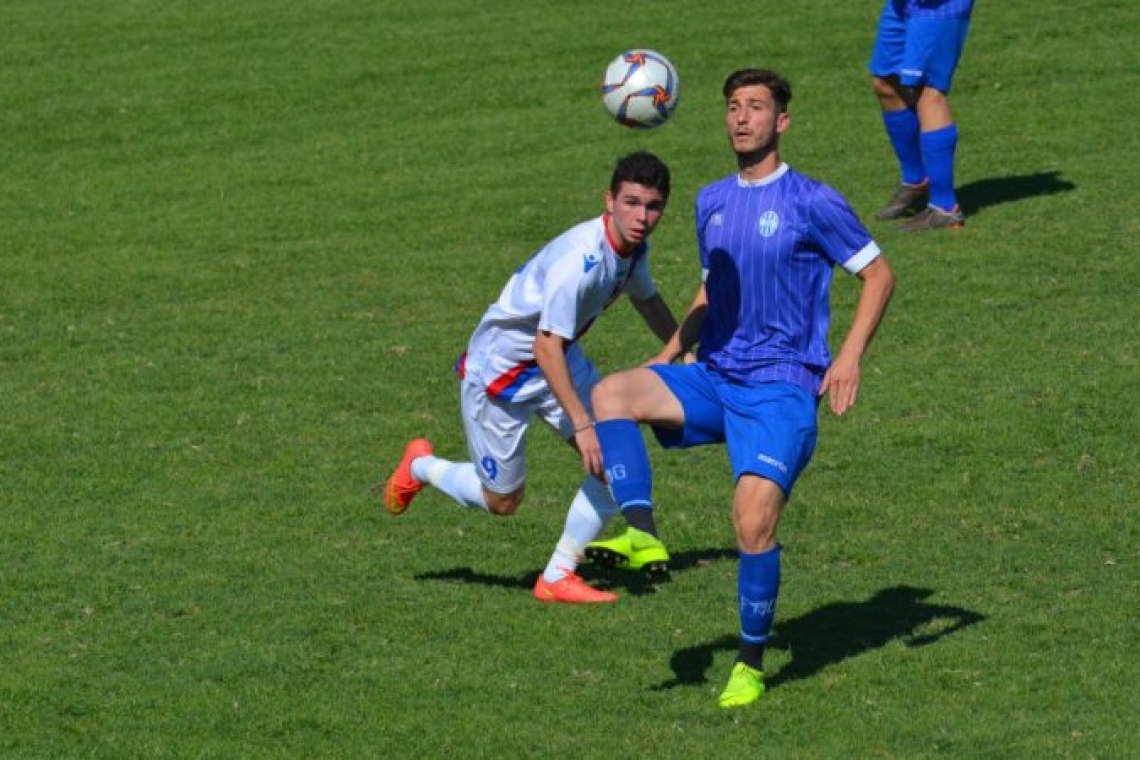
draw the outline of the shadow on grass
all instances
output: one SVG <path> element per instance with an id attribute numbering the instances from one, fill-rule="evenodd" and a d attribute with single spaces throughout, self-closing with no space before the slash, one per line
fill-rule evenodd
<path id="1" fill-rule="evenodd" d="M 736 549 L 710 549 L 704 550 L 681 552 L 671 555 L 669 575 L 651 577 L 641 572 L 630 572 L 597 567 L 587 563 L 582 565 L 577 572 L 590 584 L 606 590 L 616 590 L 631 596 L 645 596 L 655 594 L 658 585 L 669 582 L 670 574 L 702 567 L 717 560 L 734 559 L 738 556 Z M 466 567 L 423 573 L 414 576 L 417 581 L 434 581 L 482 585 L 490 587 L 532 590 L 538 575 L 537 571 L 515 576 L 497 575 L 479 572 Z"/>
<path id="2" fill-rule="evenodd" d="M 669 564 L 672 571 L 683 571 L 704 566 L 716 561 L 727 559 L 736 560 L 739 555 L 738 549 L 734 548 L 710 549 L 680 552 L 671 555 Z"/>
<path id="3" fill-rule="evenodd" d="M 517 576 L 496 575 L 478 572 L 468 567 L 417 574 L 414 578 L 419 581 L 435 581 L 468 584 L 476 584 L 491 587 L 532 591 L 538 576 L 539 572 L 530 572 Z M 622 592 L 631 596 L 646 596 L 656 593 L 656 587 L 659 583 L 669 580 L 667 576 L 654 579 L 642 574 L 611 572 L 585 566 L 578 571 L 580 576 L 592 586 L 605 590 L 613 590 L 619 587 Z M 620 583 L 614 583 L 620 574 Z"/>
<path id="4" fill-rule="evenodd" d="M 481 573 L 467 567 L 424 573 L 414 576 L 417 581 L 429 580 L 456 583 L 471 584 L 510 589 L 531 589 L 537 577 L 537 573 L 531 573 L 516 577 Z"/>
<path id="5" fill-rule="evenodd" d="M 989 178 L 969 183 L 957 189 L 959 204 L 963 212 L 969 216 L 981 209 L 1031 197 L 1044 196 L 1075 190 L 1077 186 L 1073 182 L 1061 178 L 1059 170 L 1024 175 Z"/>
<path id="6" fill-rule="evenodd" d="M 776 624 L 770 648 L 785 650 L 791 654 L 791 661 L 765 679 L 769 689 L 796 680 L 812 677 L 828 666 L 881 647 L 899 638 L 909 647 L 924 646 L 985 619 L 981 614 L 955 606 L 930 604 L 925 601 L 933 590 L 900 585 L 882 590 L 866 601 L 830 603 L 799 617 Z M 654 687 L 658 690 L 706 683 L 708 670 L 717 651 L 736 651 L 738 644 L 737 636 L 723 636 L 711 642 L 677 651 L 670 660 L 675 677 Z"/>

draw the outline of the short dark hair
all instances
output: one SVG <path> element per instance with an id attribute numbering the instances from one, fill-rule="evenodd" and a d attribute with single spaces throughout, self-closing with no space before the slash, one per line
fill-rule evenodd
<path id="1" fill-rule="evenodd" d="M 723 86 L 723 95 L 727 102 L 735 91 L 743 87 L 762 85 L 769 89 L 777 106 L 778 112 L 786 112 L 792 96 L 791 85 L 783 76 L 773 70 L 757 68 L 749 68 L 736 71 L 729 75 Z"/>
<path id="2" fill-rule="evenodd" d="M 658 190 L 661 194 L 663 199 L 667 200 L 670 192 L 670 173 L 667 165 L 652 153 L 645 151 L 639 151 L 625 156 L 618 160 L 613 172 L 610 185 L 610 193 L 617 194 L 623 182 L 629 182 Z"/>

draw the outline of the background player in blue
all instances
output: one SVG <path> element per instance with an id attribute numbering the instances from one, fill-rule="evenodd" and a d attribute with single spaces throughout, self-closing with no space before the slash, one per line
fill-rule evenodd
<path id="1" fill-rule="evenodd" d="M 948 96 L 970 24 L 973 0 L 887 0 L 882 12 L 869 66 L 886 131 L 901 167 L 901 184 L 876 217 L 883 221 L 918 214 L 899 228 L 909 231 L 962 227 L 964 220 L 954 191 L 954 165 L 959 133 L 951 111 Z"/>
<path id="2" fill-rule="evenodd" d="M 688 313 L 654 364 L 610 375 L 595 388 L 593 399 L 604 464 L 614 496 L 623 509 L 652 506 L 650 463 L 637 423 L 651 423 L 660 443 L 668 448 L 726 442 L 735 480 L 733 519 L 739 548 L 738 589 L 741 642 L 737 660 L 719 702 L 726 708 L 752 703 L 764 692 L 762 658 L 775 612 L 780 580 L 780 549 L 776 541 L 777 523 L 794 484 L 815 450 L 817 401 L 826 393 L 833 413 L 842 414 L 854 404 L 860 384 L 860 362 L 884 314 L 894 287 L 894 275 L 874 241 L 846 202 L 836 191 L 791 169 L 778 155 L 779 138 L 789 127 L 790 84 L 777 73 L 759 68 L 731 73 L 724 85 L 727 134 L 740 171 L 702 188 L 696 200 L 696 229 L 703 278 Z M 862 285 L 851 327 L 833 361 L 828 349 L 829 285 L 835 264 L 860 278 Z M 698 362 L 672 365 L 699 338 Z"/>

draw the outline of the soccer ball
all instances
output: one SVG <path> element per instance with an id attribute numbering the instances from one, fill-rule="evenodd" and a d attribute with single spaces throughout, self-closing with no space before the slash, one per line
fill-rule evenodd
<path id="1" fill-rule="evenodd" d="M 659 126 L 670 118 L 678 105 L 680 93 L 680 82 L 675 68 L 667 58 L 652 50 L 636 49 L 622 53 L 606 67 L 601 87 L 604 106 L 613 118 L 624 126 L 637 129 L 647 129 Z"/>

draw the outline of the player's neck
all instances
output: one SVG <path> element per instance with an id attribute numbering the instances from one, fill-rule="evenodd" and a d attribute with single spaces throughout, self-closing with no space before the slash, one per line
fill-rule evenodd
<path id="1" fill-rule="evenodd" d="M 618 256 L 624 259 L 629 257 L 637 248 L 636 244 L 632 245 L 621 240 L 615 229 L 612 215 L 606 213 L 603 218 L 605 232 L 608 243 Z"/>
<path id="2" fill-rule="evenodd" d="M 751 153 L 737 154 L 737 160 L 739 175 L 745 181 L 752 182 L 764 179 L 778 170 L 782 163 L 777 150 L 773 148 L 769 148 Z"/>

